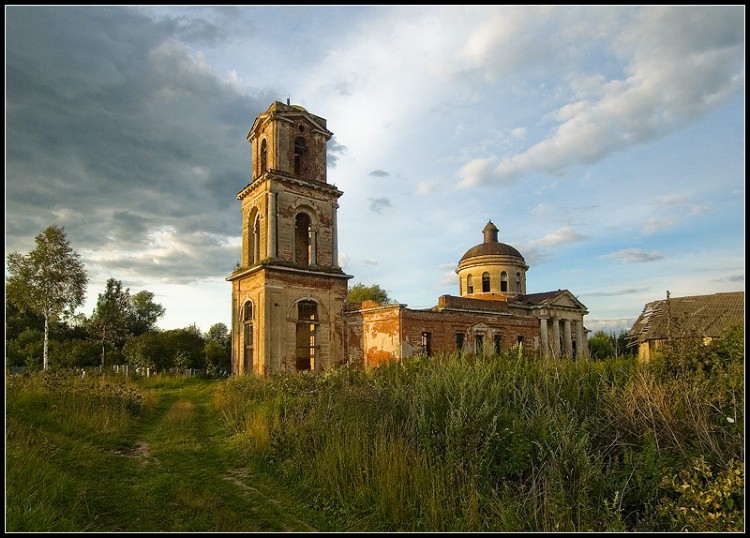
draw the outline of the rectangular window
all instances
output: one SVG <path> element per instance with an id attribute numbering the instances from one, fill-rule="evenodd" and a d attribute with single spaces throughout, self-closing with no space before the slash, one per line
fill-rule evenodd
<path id="1" fill-rule="evenodd" d="M 521 335 L 520 334 L 517 338 L 517 343 L 519 344 L 523 344 L 524 340 L 524 337 Z"/>
<path id="2" fill-rule="evenodd" d="M 422 354 L 427 356 L 431 356 L 431 332 L 422 332 L 421 337 L 421 350 Z"/>
<path id="3" fill-rule="evenodd" d="M 298 304 L 298 320 L 296 326 L 296 368 L 298 371 L 303 370 L 309 370 L 314 368 L 317 344 L 317 326 L 318 322 L 317 307 L 316 303 L 309 301 L 303 301 Z"/>
<path id="4" fill-rule="evenodd" d="M 465 337 L 464 333 L 458 332 L 460 333 L 456 333 L 455 338 L 456 349 L 458 350 L 462 350 L 464 345 L 464 337 Z"/>
<path id="5" fill-rule="evenodd" d="M 483 338 L 484 335 L 480 334 L 476 334 L 478 335 L 475 335 L 475 351 L 476 353 L 480 353 L 483 351 L 483 347 L 484 343 Z"/>
<path id="6" fill-rule="evenodd" d="M 251 373 L 253 370 L 253 323 L 246 323 L 244 326 L 244 369 L 245 373 Z"/>
<path id="7" fill-rule="evenodd" d="M 495 335 L 494 336 L 494 349 L 496 354 L 500 354 L 501 350 L 501 335 L 497 334 Z"/>

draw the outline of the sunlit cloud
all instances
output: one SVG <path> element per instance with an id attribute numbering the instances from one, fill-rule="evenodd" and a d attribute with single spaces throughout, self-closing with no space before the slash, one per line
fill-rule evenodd
<path id="1" fill-rule="evenodd" d="M 663 259 L 664 257 L 660 252 L 656 251 L 648 252 L 641 249 L 632 248 L 628 249 L 624 249 L 602 256 L 606 258 L 613 258 L 626 263 L 638 263 L 655 261 Z"/>

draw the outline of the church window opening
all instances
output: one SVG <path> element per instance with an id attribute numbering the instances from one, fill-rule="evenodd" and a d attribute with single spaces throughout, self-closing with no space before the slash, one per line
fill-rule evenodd
<path id="1" fill-rule="evenodd" d="M 467 278 L 467 294 L 472 294 L 473 292 L 473 282 L 472 275 L 468 275 Z"/>
<path id="2" fill-rule="evenodd" d="M 261 143 L 260 154 L 260 174 L 266 173 L 267 168 L 267 143 L 264 138 Z"/>
<path id="3" fill-rule="evenodd" d="M 298 305 L 298 312 L 296 330 L 296 362 L 295 366 L 297 371 L 310 370 L 314 368 L 318 343 L 318 326 L 319 322 L 317 304 L 312 301 L 301 301 Z"/>
<path id="4" fill-rule="evenodd" d="M 465 334 L 461 332 L 457 332 L 455 336 L 455 341 L 456 349 L 458 350 L 462 350 L 464 346 L 464 342 Z"/>
<path id="5" fill-rule="evenodd" d="M 257 264 L 260 260 L 260 221 L 259 216 L 256 215 L 253 226 L 253 234 L 252 257 L 252 264 Z"/>
<path id="6" fill-rule="evenodd" d="M 295 259 L 297 264 L 305 266 L 310 265 L 310 242 L 311 220 L 309 216 L 305 213 L 299 213 L 295 219 Z"/>
<path id="7" fill-rule="evenodd" d="M 475 337 L 475 353 L 482 353 L 484 344 L 484 335 L 482 334 L 476 334 Z"/>
<path id="8" fill-rule="evenodd" d="M 245 373 L 252 373 L 253 369 L 253 356 L 254 348 L 253 341 L 254 337 L 253 314 L 253 306 L 251 301 L 244 304 L 243 313 L 243 322 L 244 330 L 243 332 L 244 348 L 243 360 Z"/>
<path id="9" fill-rule="evenodd" d="M 432 354 L 431 343 L 432 336 L 430 332 L 421 332 L 421 353 L 429 358 Z"/>
<path id="10" fill-rule="evenodd" d="M 516 274 L 516 291 L 519 293 L 521 293 L 522 289 L 521 288 L 521 274 L 522 273 L 518 272 Z"/>
<path id="11" fill-rule="evenodd" d="M 298 137 L 295 139 L 294 150 L 294 171 L 295 175 L 299 176 L 302 172 L 304 163 L 305 155 L 307 151 L 306 140 L 302 137 Z"/>
<path id="12" fill-rule="evenodd" d="M 508 290 L 508 276 L 507 274 L 504 270 L 501 274 L 501 284 L 500 291 L 503 292 L 507 292 Z"/>
<path id="13" fill-rule="evenodd" d="M 494 336 L 494 349 L 496 354 L 500 354 L 501 350 L 501 335 L 497 334 L 495 335 Z"/>
<path id="14" fill-rule="evenodd" d="M 490 290 L 490 276 L 488 272 L 486 272 L 482 274 L 482 291 L 485 292 L 489 292 Z"/>

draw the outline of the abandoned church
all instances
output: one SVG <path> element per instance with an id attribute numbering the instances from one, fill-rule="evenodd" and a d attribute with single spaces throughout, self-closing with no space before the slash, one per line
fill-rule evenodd
<path id="1" fill-rule="evenodd" d="M 459 283 L 458 296 L 442 295 L 433 309 L 410 309 L 404 304 L 383 305 L 371 302 L 346 304 L 349 278 L 338 265 L 337 210 L 342 191 L 327 182 L 326 147 L 333 133 L 327 129 L 326 120 L 297 105 L 275 102 L 255 120 L 247 137 L 252 147 L 252 181 L 237 194 L 242 214 L 242 249 L 240 265 L 227 279 L 232 284 L 232 372 L 238 374 L 253 372 L 262 375 L 278 371 L 321 370 L 346 363 L 367 367 L 419 354 L 429 355 L 446 352 L 489 353 L 517 346 L 546 355 L 575 358 L 587 354 L 586 308 L 568 289 L 527 294 L 526 273 L 529 268 L 519 250 L 498 240 L 498 229 L 490 220 L 483 228 L 483 241 L 467 250 L 456 266 Z"/>

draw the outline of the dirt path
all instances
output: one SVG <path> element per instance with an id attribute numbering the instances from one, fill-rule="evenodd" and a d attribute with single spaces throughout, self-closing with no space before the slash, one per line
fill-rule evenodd
<path id="1" fill-rule="evenodd" d="M 309 519 L 315 519 L 310 509 L 302 506 L 270 477 L 257 471 L 241 446 L 232 442 L 218 414 L 210 405 L 211 381 L 187 383 L 184 387 L 157 389 L 161 399 L 156 408 L 142 417 L 132 448 L 116 454 L 132 462 L 133 471 L 130 487 L 140 498 L 138 510 L 111 514 L 112 519 L 122 518 L 118 527 L 132 531 L 245 532 L 316 532 L 316 525 Z"/>

